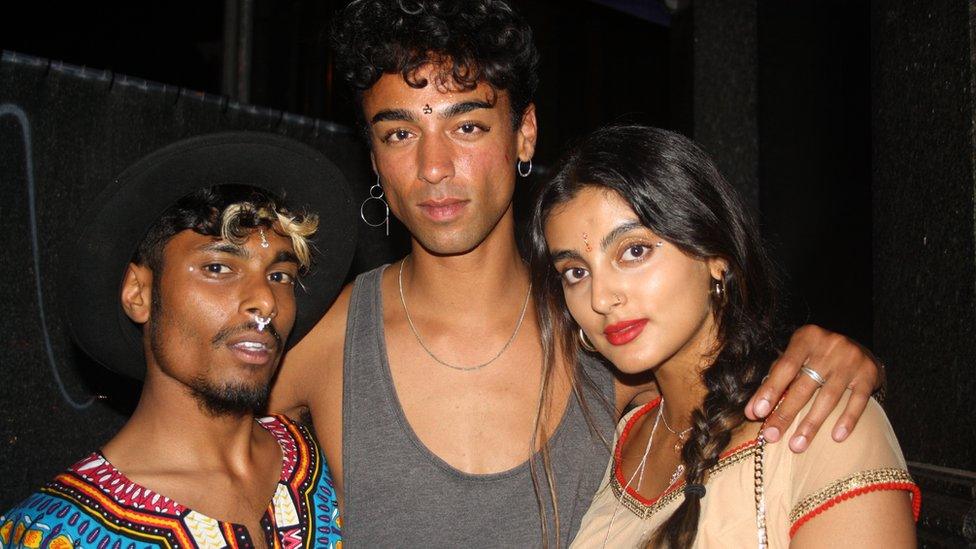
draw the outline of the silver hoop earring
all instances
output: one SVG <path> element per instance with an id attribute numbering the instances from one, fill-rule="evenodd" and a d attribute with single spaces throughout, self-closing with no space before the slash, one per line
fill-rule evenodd
<path id="1" fill-rule="evenodd" d="M 386 235 L 389 236 L 389 207 L 387 203 L 384 199 L 384 193 L 379 181 L 379 176 L 377 176 L 377 181 L 369 190 L 369 197 L 365 199 L 361 205 L 360 213 L 362 221 L 372 227 L 379 227 L 386 224 Z M 384 211 L 384 219 L 375 224 L 370 222 L 366 217 L 365 212 L 365 208 L 370 200 L 378 200 L 382 203 Z"/>
<path id="2" fill-rule="evenodd" d="M 726 305 L 727 294 L 723 280 L 717 280 L 713 279 L 713 285 L 710 293 L 712 294 L 719 307 Z"/>
<path id="3" fill-rule="evenodd" d="M 531 157 L 527 162 L 527 163 L 520 160 L 520 158 L 517 162 L 517 171 L 520 176 L 524 178 L 529 176 L 532 172 L 533 167 Z M 528 167 L 523 171 L 523 167 L 527 164 Z"/>
<path id="4" fill-rule="evenodd" d="M 585 350 L 591 352 L 597 352 L 595 347 L 593 345 L 587 338 L 584 332 L 581 327 L 578 330 L 578 335 L 581 347 Z"/>

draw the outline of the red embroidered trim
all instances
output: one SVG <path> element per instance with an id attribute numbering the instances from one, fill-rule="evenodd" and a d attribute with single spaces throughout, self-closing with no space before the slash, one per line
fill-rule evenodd
<path id="1" fill-rule="evenodd" d="M 620 486 L 626 486 L 621 466 L 622 456 L 622 447 L 630 432 L 639 418 L 655 408 L 661 402 L 661 396 L 645 405 L 630 418 L 626 424 L 618 440 L 614 453 L 614 473 L 618 480 Z M 652 505 L 660 496 L 654 500 L 648 501 L 628 486 L 626 489 L 629 494 L 645 505 Z"/>
<path id="2" fill-rule="evenodd" d="M 626 485 L 622 469 L 622 447 L 638 419 L 652 410 L 661 402 L 661 396 L 646 404 L 628 420 L 618 440 L 614 453 L 614 473 L 620 486 L 625 487 L 627 493 L 643 505 L 648 506 L 654 505 L 657 501 L 684 486 L 685 480 L 676 483 L 660 495 L 650 500 L 642 496 L 633 488 Z M 720 454 L 719 461 L 756 445 L 758 441 L 755 439 L 745 442 Z"/>
<path id="3" fill-rule="evenodd" d="M 910 491 L 912 498 L 912 511 L 914 520 L 917 522 L 920 514 L 921 496 L 920 489 L 914 483 L 906 482 L 890 482 L 861 487 L 834 497 L 819 506 L 797 520 L 790 528 L 789 535 L 791 539 L 802 525 L 840 502 L 868 493 L 877 491 L 898 490 Z"/>

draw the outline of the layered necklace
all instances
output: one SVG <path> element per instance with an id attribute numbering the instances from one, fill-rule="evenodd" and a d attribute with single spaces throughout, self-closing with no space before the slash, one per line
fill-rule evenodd
<path id="1" fill-rule="evenodd" d="M 637 484 L 634 489 L 639 492 L 646 464 L 656 431 L 659 423 L 664 423 L 666 429 L 680 439 L 674 446 L 676 453 L 680 451 L 692 428 L 691 426 L 679 432 L 673 429 L 668 423 L 664 413 L 665 400 L 662 396 L 658 409 L 646 446 L 641 459 L 634 472 L 623 487 L 612 514 L 608 525 L 603 547 L 606 548 L 615 518 L 625 495 L 632 482 L 637 478 Z M 669 480 L 668 489 L 676 483 L 684 471 L 684 465 L 679 463 Z"/>
<path id="2" fill-rule="evenodd" d="M 399 265 L 398 279 L 399 297 L 409 326 L 416 339 L 424 351 L 434 360 L 442 365 L 455 370 L 464 371 L 472 371 L 480 369 L 492 363 L 500 357 L 511 345 L 514 341 L 522 325 L 531 295 L 531 281 L 530 283 L 514 330 L 510 337 L 504 345 L 492 358 L 485 362 L 470 366 L 462 366 L 449 363 L 436 356 L 427 346 L 418 331 L 410 316 L 405 299 L 402 280 L 403 267 L 406 260 L 404 259 Z"/>
<path id="3" fill-rule="evenodd" d="M 643 455 L 639 463 L 634 472 L 623 487 L 621 491 L 620 496 L 614 506 L 608 526 L 603 545 L 603 549 L 606 549 L 616 516 L 622 504 L 623 499 L 629 487 L 636 477 L 637 483 L 635 490 L 639 491 L 641 484 L 646 463 L 656 430 L 662 418 L 663 406 L 659 406 Z"/>
<path id="4" fill-rule="evenodd" d="M 674 451 L 680 453 L 683 446 L 692 428 L 691 426 L 679 432 L 672 428 L 667 421 L 666 417 L 663 412 L 665 404 L 663 397 L 660 404 L 661 411 L 660 412 L 664 424 L 667 430 L 677 437 L 678 440 L 673 447 Z M 679 463 L 669 480 L 669 485 L 673 485 L 683 473 L 685 469 L 683 463 Z"/>

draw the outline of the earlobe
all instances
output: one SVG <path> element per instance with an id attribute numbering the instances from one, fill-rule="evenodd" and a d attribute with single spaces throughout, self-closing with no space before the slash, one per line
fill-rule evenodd
<path id="1" fill-rule="evenodd" d="M 123 279 L 120 297 L 122 307 L 131 320 L 139 324 L 148 322 L 150 315 L 152 272 L 148 267 L 130 263 L 127 268 Z"/>
<path id="2" fill-rule="evenodd" d="M 707 260 L 707 265 L 710 275 L 713 280 L 723 280 L 725 274 L 729 269 L 727 260 L 719 258 L 714 258 Z"/>

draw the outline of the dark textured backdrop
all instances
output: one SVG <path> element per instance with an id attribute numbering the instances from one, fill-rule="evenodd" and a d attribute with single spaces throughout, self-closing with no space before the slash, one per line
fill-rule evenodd
<path id="1" fill-rule="evenodd" d="M 892 372 L 887 409 L 913 473 L 923 491 L 923 514 L 919 529 L 922 541 L 931 546 L 976 546 L 976 407 L 972 404 L 976 388 L 976 239 L 976 165 L 974 81 L 976 71 L 976 3 L 966 0 L 925 3 L 885 0 L 874 3 L 871 20 L 873 167 L 875 342 L 878 352 L 889 359 Z"/>

